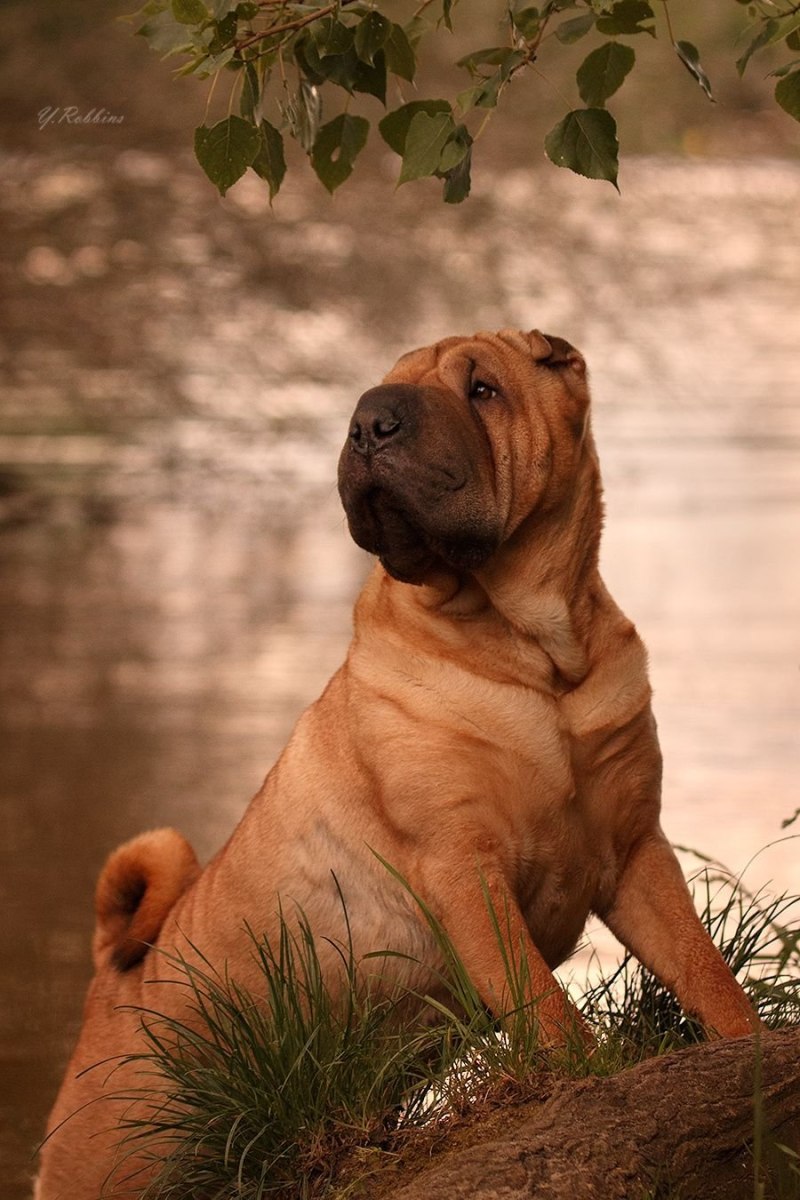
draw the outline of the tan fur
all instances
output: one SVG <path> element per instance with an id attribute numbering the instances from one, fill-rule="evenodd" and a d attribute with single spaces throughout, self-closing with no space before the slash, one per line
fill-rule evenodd
<path id="1" fill-rule="evenodd" d="M 502 1013 L 507 1003 L 503 957 L 484 903 L 484 884 L 498 912 L 507 912 L 510 948 L 525 947 L 542 1035 L 556 1043 L 580 1020 L 551 971 L 571 952 L 592 910 L 713 1032 L 736 1037 L 757 1027 L 756 1016 L 699 922 L 660 823 L 660 762 L 643 645 L 602 584 L 596 565 L 602 516 L 599 472 L 590 425 L 585 363 L 563 339 L 507 331 L 453 339 L 404 356 L 380 387 L 361 398 L 341 460 L 340 487 L 354 538 L 381 557 L 356 606 L 354 636 L 345 663 L 304 716 L 228 844 L 193 883 L 194 857 L 172 832 L 146 835 L 113 854 L 98 885 L 97 970 L 87 1001 L 83 1030 L 53 1113 L 42 1163 L 40 1200 L 96 1200 L 108 1177 L 104 1196 L 135 1197 L 145 1175 L 126 1185 L 123 1178 L 140 1160 L 116 1168 L 116 1126 L 128 1105 L 114 1097 L 136 1086 L 135 1067 L 85 1069 L 141 1047 L 134 1004 L 187 1018 L 185 990 L 169 982 L 169 963 L 160 950 L 201 954 L 249 988 L 261 987 L 244 926 L 274 934 L 279 904 L 289 917 L 301 908 L 317 934 L 324 968 L 335 987 L 339 956 L 327 940 L 346 937 L 338 890 L 344 894 L 357 957 L 392 947 L 401 955 L 383 961 L 387 989 L 401 981 L 435 995 L 441 962 L 437 946 L 407 893 L 389 875 L 372 850 L 394 866 L 442 921 L 486 1003 Z"/>
<path id="2" fill-rule="evenodd" d="M 100 875 L 95 892 L 95 931 L 93 941 L 93 962 L 97 972 L 108 965 L 124 971 L 139 962 L 157 939 L 167 915 L 177 900 L 198 875 L 200 868 L 193 849 L 182 835 L 171 829 L 160 829 L 139 835 L 122 845 L 109 856 Z"/>

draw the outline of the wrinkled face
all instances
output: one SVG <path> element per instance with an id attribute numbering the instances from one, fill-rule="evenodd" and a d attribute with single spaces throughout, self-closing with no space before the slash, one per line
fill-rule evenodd
<path id="1" fill-rule="evenodd" d="M 479 569 L 531 513 L 554 508 L 574 486 L 589 404 L 583 358 L 562 339 L 507 330 L 500 333 L 451 338 L 403 356 L 381 385 L 366 392 L 358 402 L 339 464 L 339 489 L 352 536 L 358 545 L 378 556 L 390 575 L 405 582 L 420 583 L 443 567 L 466 573 Z"/>

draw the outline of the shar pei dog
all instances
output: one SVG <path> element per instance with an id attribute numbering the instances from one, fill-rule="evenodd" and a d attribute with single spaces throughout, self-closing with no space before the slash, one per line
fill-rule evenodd
<path id="1" fill-rule="evenodd" d="M 186 989 L 168 985 L 164 953 L 194 952 L 258 993 L 258 970 L 246 928 L 275 933 L 278 911 L 302 910 L 317 939 L 324 970 L 337 977 L 344 899 L 356 958 L 389 948 L 400 953 L 383 961 L 387 988 L 402 980 L 421 994 L 435 994 L 442 965 L 440 948 L 412 896 L 379 859 L 391 864 L 447 930 L 481 999 L 500 1015 L 508 1001 L 502 936 L 525 948 L 529 992 L 544 1043 L 560 1044 L 581 1020 L 552 972 L 573 950 L 591 912 L 714 1034 L 739 1037 L 758 1028 L 755 1013 L 698 919 L 678 863 L 659 825 L 661 764 L 643 644 L 604 586 L 597 565 L 602 516 L 600 473 L 590 423 L 586 365 L 580 353 L 560 337 L 506 330 L 447 339 L 407 354 L 357 402 L 339 464 L 339 488 L 353 539 L 379 559 L 355 606 L 354 635 L 344 664 L 297 724 L 290 741 L 224 849 L 202 871 L 189 845 L 171 829 L 144 834 L 111 854 L 97 886 L 94 967 L 82 1032 L 50 1121 L 38 1186 L 39 1200 L 135 1197 L 143 1182 L 124 1183 L 132 1162 L 116 1163 L 126 1073 L 86 1069 L 135 1052 L 141 1035 L 135 1007 L 180 1015 Z M 506 914 L 500 935 L 490 907 Z"/>

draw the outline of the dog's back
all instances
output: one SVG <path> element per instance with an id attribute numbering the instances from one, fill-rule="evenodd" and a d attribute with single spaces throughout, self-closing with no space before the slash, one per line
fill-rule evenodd
<path id="1" fill-rule="evenodd" d="M 65 1122 L 69 1122 L 69 1136 L 59 1140 L 59 1152 L 51 1156 L 46 1140 L 41 1159 L 41 1172 L 34 1188 L 34 1200 L 41 1196 L 71 1198 L 79 1187 L 81 1196 L 90 1194 L 86 1187 L 96 1186 L 96 1195 L 102 1194 L 119 1139 L 119 1129 L 108 1128 L 130 1108 L 130 1098 L 105 1103 L 99 1129 L 92 1101 L 104 1092 L 122 1096 L 136 1085 L 121 1066 L 120 1046 L 134 1047 L 141 1003 L 141 967 L 150 946 L 155 943 L 169 912 L 201 872 L 191 845 L 176 831 L 165 827 L 139 835 L 113 851 L 103 867 L 96 887 L 93 950 L 95 974 L 86 1003 L 82 1036 L 74 1052 L 49 1121 L 48 1138 Z M 145 1183 L 140 1177 L 132 1190 L 114 1188 L 113 1196 L 138 1196 Z M 103 1085 L 97 1086 L 97 1071 L 103 1075 Z M 96 1170 L 96 1181 L 89 1178 Z"/>

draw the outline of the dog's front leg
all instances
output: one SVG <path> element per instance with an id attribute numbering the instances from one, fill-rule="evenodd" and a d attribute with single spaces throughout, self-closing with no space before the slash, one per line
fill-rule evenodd
<path id="1" fill-rule="evenodd" d="M 425 889 L 434 910 L 482 1001 L 501 1021 L 521 1005 L 530 1005 L 538 1020 L 542 1044 L 562 1047 L 574 1038 L 588 1045 L 593 1044 L 593 1038 L 583 1019 L 550 969 L 532 939 L 518 905 L 500 872 L 479 869 L 473 862 L 471 868 L 457 867 L 439 872 Z"/>
<path id="2" fill-rule="evenodd" d="M 687 1012 L 699 1018 L 706 1028 L 723 1037 L 743 1036 L 761 1027 L 757 1015 L 696 913 L 690 893 L 673 850 L 660 831 L 641 839 L 631 852 L 620 879 L 612 906 L 599 914 L 615 935 L 676 997 Z"/>

